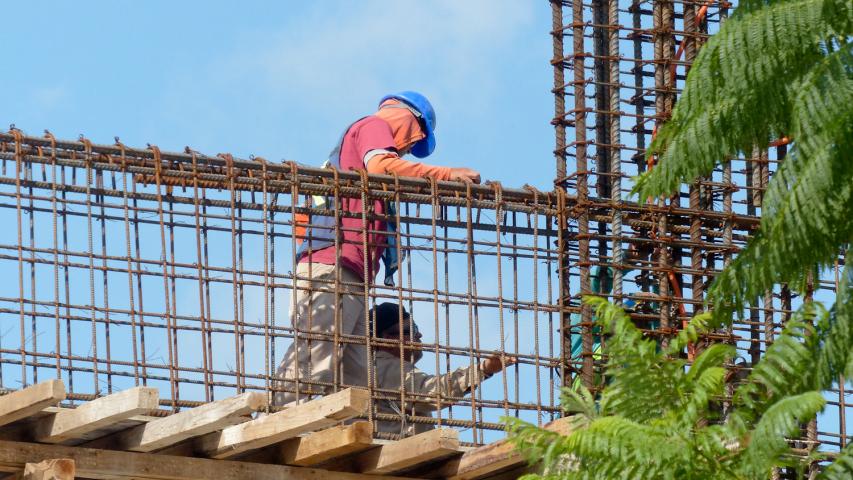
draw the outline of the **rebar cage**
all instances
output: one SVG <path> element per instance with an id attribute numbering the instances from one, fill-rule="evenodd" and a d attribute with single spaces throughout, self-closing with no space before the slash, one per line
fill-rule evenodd
<path id="1" fill-rule="evenodd" d="M 732 161 L 668 199 L 641 206 L 629 199 L 630 177 L 655 166 L 644 154 L 657 126 L 668 118 L 698 48 L 719 27 L 732 5 L 726 2 L 596 0 L 590 3 L 551 0 L 553 16 L 556 172 L 553 192 L 370 175 L 195 152 L 162 152 L 154 145 L 143 149 L 24 135 L 16 130 L 0 135 L 0 209 L 0 275 L 7 279 L 0 290 L 0 388 L 14 389 L 50 378 L 64 379 L 72 403 L 141 384 L 159 388 L 165 413 L 251 390 L 265 393 L 334 391 L 348 386 L 336 375 L 331 383 L 279 382 L 275 371 L 293 340 L 365 346 L 367 365 L 382 348 L 425 352 L 417 367 L 434 376 L 475 365 L 488 356 L 518 357 L 519 362 L 459 397 L 440 390 L 423 395 L 410 385 L 387 389 L 368 374 L 367 384 L 373 403 L 394 399 L 402 408 L 393 415 L 371 407 L 369 420 L 459 427 L 464 441 L 479 445 L 503 437 L 502 415 L 542 424 L 560 416 L 559 389 L 579 382 L 596 391 L 599 362 L 591 312 L 579 300 L 585 294 L 605 295 L 624 306 L 647 333 L 665 340 L 703 307 L 705 289 L 758 228 L 763 190 L 786 151 L 785 144 Z M 327 284 L 302 287 L 294 276 L 298 245 L 329 226 L 312 223 L 331 212 L 334 238 L 341 234 L 345 198 L 395 206 L 393 216 L 367 211 L 361 220 L 394 220 L 397 230 L 368 232 L 393 243 L 402 261 L 390 287 L 382 282 L 347 284 L 339 278 Z M 406 307 L 424 336 L 420 342 L 378 339 L 370 330 L 325 333 L 294 328 L 294 292 L 301 288 L 334 291 L 355 287 L 366 306 L 392 301 Z M 801 300 L 783 285 L 765 294 L 762 307 L 751 309 L 729 329 L 707 337 L 736 345 L 741 356 L 732 367 L 746 370 L 757 361 Z M 827 412 L 806 427 L 805 446 L 836 450 L 847 444 L 851 404 L 842 378 L 828 396 Z M 822 301 L 833 297 L 844 256 L 834 268 L 821 274 L 807 294 Z M 433 416 L 413 415 L 415 403 L 433 405 Z M 328 208 L 320 210 L 308 200 L 321 196 Z"/>
<path id="2" fill-rule="evenodd" d="M 771 149 L 754 151 L 746 158 L 735 158 L 669 198 L 651 202 L 644 209 L 627 200 L 633 184 L 627 179 L 654 167 L 655 158 L 644 155 L 659 125 L 668 119 L 698 51 L 709 36 L 718 31 L 734 5 L 724 0 L 594 0 L 585 2 L 552 0 L 555 112 L 556 150 L 556 187 L 573 200 L 562 263 L 567 281 L 561 300 L 569 313 L 563 318 L 572 347 L 565 347 L 568 365 L 573 365 L 588 388 L 596 389 L 597 348 L 589 309 L 580 305 L 580 297 L 587 294 L 606 295 L 630 310 L 635 321 L 652 335 L 665 339 L 703 308 L 704 293 L 714 277 L 746 243 L 758 225 L 765 187 L 786 153 L 786 139 L 771 143 Z M 751 308 L 728 330 L 707 338 L 736 345 L 740 357 L 732 367 L 747 370 L 757 362 L 801 300 L 783 284 L 765 293 L 760 308 Z M 851 403 L 843 377 L 827 395 L 827 411 L 808 425 L 804 436 L 806 447 L 837 451 L 849 442 Z M 821 273 L 804 296 L 832 302 L 845 260 L 842 253 L 833 268 Z"/>
<path id="3" fill-rule="evenodd" d="M 348 213 L 338 207 L 343 198 L 359 198 L 396 205 L 396 243 L 402 261 L 391 287 L 380 281 L 356 289 L 367 306 L 394 301 L 409 310 L 423 335 L 421 342 L 389 342 L 392 347 L 425 352 L 418 366 L 432 375 L 472 366 L 491 355 L 517 356 L 520 362 L 458 398 L 440 390 L 426 394 L 404 387 L 392 391 L 372 380 L 368 386 L 374 399 L 396 399 L 404 408 L 416 401 L 435 404 L 435 417 L 407 415 L 406 422 L 462 427 L 473 444 L 499 438 L 500 416 L 511 415 L 541 424 L 557 417 L 560 379 L 564 376 L 559 328 L 557 260 L 561 236 L 556 226 L 559 206 L 555 194 L 502 188 L 499 184 L 481 186 L 357 174 L 222 156 L 210 157 L 193 152 L 161 153 L 156 147 L 140 150 L 117 145 L 27 137 L 16 131 L 0 136 L 2 216 L 7 227 L 0 237 L 0 267 L 7 280 L 0 302 L 2 320 L 2 385 L 11 389 L 49 378 L 62 378 L 68 386 L 70 399 L 87 399 L 138 384 L 160 387 L 164 406 L 175 410 L 254 389 L 272 394 L 297 389 L 295 382 L 276 382 L 276 368 L 296 335 L 309 343 L 327 340 L 338 346 L 364 343 L 370 356 L 385 345 L 371 331 L 321 332 L 295 329 L 291 313 L 294 289 L 349 289 L 340 278 L 328 285 L 298 285 L 293 274 L 298 241 L 311 243 L 322 227 L 309 223 L 330 211 L 308 206 L 306 199 L 323 195 L 336 213 L 335 231 Z M 331 391 L 346 387 L 337 376 L 332 384 L 314 385 L 303 380 L 299 392 Z M 400 422 L 400 416 L 371 411 L 379 420 Z M 389 218 L 370 212 L 370 218 Z"/>

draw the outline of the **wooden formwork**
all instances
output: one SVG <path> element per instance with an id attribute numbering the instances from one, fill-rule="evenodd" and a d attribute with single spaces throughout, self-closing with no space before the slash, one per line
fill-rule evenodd
<path id="1" fill-rule="evenodd" d="M 155 388 L 137 387 L 111 394 L 72 408 L 60 406 L 67 394 L 61 380 L 51 380 L 0 396 L 0 471 L 25 479 L 109 478 L 162 479 L 242 478 L 269 479 L 365 478 L 369 475 L 402 478 L 467 479 L 512 478 L 528 469 L 525 459 L 505 440 L 475 448 L 460 446 L 457 429 L 439 428 L 397 441 L 374 439 L 371 423 L 358 420 L 370 408 L 368 391 L 352 388 L 272 413 L 264 413 L 268 398 L 260 393 L 246 393 L 163 416 L 158 414 L 159 394 Z M 567 418 L 549 423 L 546 428 L 566 433 Z"/>

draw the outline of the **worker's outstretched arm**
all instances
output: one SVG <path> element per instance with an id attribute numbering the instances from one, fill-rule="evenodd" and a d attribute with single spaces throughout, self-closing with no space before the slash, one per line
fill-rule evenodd
<path id="1" fill-rule="evenodd" d="M 380 153 L 372 156 L 367 163 L 367 169 L 369 173 L 382 174 L 396 174 L 401 176 L 405 176 L 425 178 L 434 178 L 438 180 L 467 181 L 477 183 L 481 182 L 479 173 L 471 169 L 465 168 L 454 168 L 431 165 L 419 162 L 412 162 L 399 157 L 396 153 Z"/>
<path id="2" fill-rule="evenodd" d="M 434 395 L 441 391 L 444 396 L 462 397 L 483 381 L 504 368 L 517 362 L 515 356 L 505 356 L 502 364 L 500 356 L 492 356 L 472 366 L 462 367 L 443 375 L 429 375 L 417 369 L 408 372 L 407 385 L 414 385 L 417 394 Z"/>

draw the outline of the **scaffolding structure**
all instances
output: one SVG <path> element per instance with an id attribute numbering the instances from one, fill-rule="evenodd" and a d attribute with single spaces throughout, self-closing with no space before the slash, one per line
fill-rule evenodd
<path id="1" fill-rule="evenodd" d="M 556 188 L 574 201 L 567 219 L 567 250 L 562 257 L 564 321 L 569 340 L 574 339 L 575 347 L 567 361 L 587 386 L 595 390 L 596 350 L 591 311 L 579 302 L 584 294 L 606 295 L 630 309 L 636 323 L 664 341 L 703 308 L 706 290 L 715 276 L 743 248 L 759 224 L 763 195 L 771 175 L 786 155 L 786 140 L 772 142 L 770 150 L 754 151 L 748 158 L 734 158 L 669 198 L 650 202 L 642 210 L 627 199 L 633 182 L 626 180 L 654 167 L 655 157 L 646 158 L 645 151 L 660 125 L 669 118 L 699 49 L 727 18 L 733 3 L 721 0 L 613 0 L 569 1 L 551 0 L 553 24 L 555 117 L 552 122 L 556 132 Z M 802 300 L 783 284 L 764 294 L 760 308 L 752 308 L 727 331 L 709 336 L 706 341 L 727 342 L 737 347 L 739 359 L 732 367 L 747 370 L 758 361 Z M 808 426 L 805 435 L 809 448 L 837 450 L 850 442 L 849 421 L 852 404 L 842 378 L 827 394 L 827 412 Z M 815 278 L 805 296 L 832 302 L 845 260 L 841 255 L 833 268 Z"/>
<path id="2" fill-rule="evenodd" d="M 629 199 L 629 178 L 655 166 L 644 154 L 659 125 L 668 119 L 698 48 L 720 27 L 732 5 L 724 1 L 622 0 L 552 1 L 556 164 L 554 191 L 373 175 L 250 158 L 144 148 L 55 139 L 50 133 L 36 138 L 14 129 L 0 136 L 0 271 L 0 388 L 14 390 L 61 378 L 69 407 L 139 386 L 160 391 L 158 415 L 164 417 L 247 393 L 263 394 L 266 414 L 283 410 L 272 401 L 278 392 L 337 394 L 352 386 L 367 388 L 368 407 L 357 415 L 368 421 L 458 428 L 463 445 L 479 446 L 503 439 L 502 416 L 514 416 L 542 426 L 560 419 L 560 388 L 581 382 L 595 392 L 600 364 L 591 311 L 579 301 L 586 294 L 604 295 L 627 308 L 641 329 L 664 342 L 703 308 L 704 294 L 714 277 L 744 246 L 759 225 L 763 191 L 786 151 L 785 144 L 731 161 L 672 197 L 641 205 Z M 460 396 L 440 390 L 424 393 L 401 381 L 401 388 L 386 388 L 369 373 L 367 385 L 348 385 L 336 373 L 332 382 L 284 381 L 276 373 L 286 349 L 296 341 L 364 346 L 369 366 L 380 349 L 424 352 L 418 368 L 436 376 L 479 365 L 487 356 L 516 357 L 519 362 Z M 299 243 L 343 236 L 343 218 L 361 219 L 363 241 L 393 245 L 402 260 L 392 282 L 300 284 L 295 273 Z M 419 341 L 381 339 L 367 326 L 356 332 L 318 332 L 297 328 L 292 314 L 295 293 L 299 291 L 356 292 L 367 307 L 390 301 L 405 306 L 424 337 Z M 803 299 L 783 285 L 765 293 L 762 304 L 726 330 L 707 335 L 704 341 L 731 343 L 740 354 L 732 369 L 749 370 Z M 842 378 L 829 394 L 826 414 L 807 425 L 804 448 L 840 449 L 849 442 L 848 421 L 852 406 Z M 808 296 L 828 300 L 837 288 L 843 258 L 814 281 Z M 391 205 L 395 209 L 351 213 L 341 206 L 353 198 L 365 205 Z M 431 404 L 433 416 L 415 415 L 415 404 Z M 396 223 L 395 232 L 370 227 L 375 221 Z M 382 401 L 400 406 L 393 415 L 376 407 Z M 333 215 L 332 227 L 315 221 Z M 323 197 L 324 209 L 309 200 Z"/>

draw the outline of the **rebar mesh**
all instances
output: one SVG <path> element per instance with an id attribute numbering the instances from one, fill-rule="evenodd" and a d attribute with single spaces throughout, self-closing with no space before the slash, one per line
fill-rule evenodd
<path id="1" fill-rule="evenodd" d="M 18 131 L 0 135 L 0 217 L 0 272 L 6 279 L 0 292 L 0 388 L 16 388 L 50 378 L 63 378 L 72 400 L 84 400 L 136 385 L 158 386 L 167 412 L 253 390 L 267 393 L 336 391 L 347 386 L 336 373 L 332 382 L 277 381 L 276 369 L 293 338 L 366 346 L 368 365 L 378 349 L 424 350 L 419 368 L 434 375 L 476 365 L 489 355 L 517 356 L 520 362 L 461 396 L 383 388 L 368 374 L 372 401 L 393 401 L 402 407 L 395 416 L 370 409 L 370 420 L 461 427 L 465 441 L 479 445 L 502 437 L 501 415 L 513 416 L 541 424 L 559 416 L 559 388 L 581 382 L 595 391 L 601 386 L 595 374 L 600 361 L 591 312 L 579 302 L 582 295 L 596 292 L 626 306 L 642 329 L 664 341 L 699 311 L 712 279 L 746 243 L 759 224 L 763 191 L 787 149 L 783 145 L 734 159 L 670 198 L 642 206 L 628 200 L 629 178 L 654 166 L 644 153 L 659 124 L 668 118 L 698 49 L 726 17 L 732 5 L 725 2 L 595 0 L 591 3 L 553 1 L 556 187 L 553 192 L 358 174 L 262 160 L 144 149 L 27 136 Z M 339 207 L 346 198 L 396 206 L 394 218 L 368 210 L 362 220 L 396 220 L 395 244 L 402 262 L 391 287 L 381 282 L 347 284 L 340 280 L 304 288 L 335 292 L 356 287 L 366 306 L 393 301 L 409 310 L 423 335 L 422 342 L 382 341 L 369 331 L 320 333 L 294 329 L 292 314 L 298 243 L 312 241 L 313 219 L 330 213 L 307 205 L 315 195 L 325 198 L 336 220 L 353 215 Z M 802 300 L 783 284 L 764 296 L 762 307 L 749 310 L 729 329 L 706 338 L 736 345 L 740 358 L 731 367 L 746 371 L 757 361 Z M 848 442 L 850 400 L 841 379 L 828 396 L 827 412 L 808 426 L 803 447 L 837 450 Z M 837 289 L 843 256 L 834 268 L 821 274 L 807 294 L 824 301 Z M 431 417 L 413 415 L 412 404 L 431 403 L 436 411 Z M 387 231 L 371 231 L 367 237 L 389 240 Z M 334 237 L 344 228 L 335 221 Z"/>
<path id="2" fill-rule="evenodd" d="M 575 200 L 567 229 L 567 249 L 561 261 L 567 279 L 561 300 L 566 309 L 565 319 L 568 362 L 577 377 L 594 390 L 602 386 L 596 378 L 598 345 L 592 330 L 592 313 L 579 303 L 582 295 L 593 293 L 605 295 L 627 307 L 638 324 L 663 341 L 703 308 L 704 295 L 715 275 L 742 249 L 759 224 L 763 192 L 786 151 L 785 141 L 775 142 L 768 151 L 755 151 L 747 158 L 734 158 L 671 197 L 654 201 L 642 209 L 627 200 L 632 183 L 627 179 L 654 167 L 655 157 L 646 158 L 645 151 L 659 126 L 670 116 L 695 55 L 709 36 L 718 31 L 734 4 L 724 1 L 640 0 L 594 0 L 590 2 L 551 1 L 553 17 L 555 118 L 556 142 L 556 187 Z M 733 368 L 747 371 L 762 355 L 801 300 L 785 284 L 765 293 L 760 308 L 751 308 L 729 330 L 711 336 L 706 340 L 727 342 L 737 346 L 739 357 Z M 820 442 L 823 449 L 836 450 L 849 442 L 849 417 L 853 406 L 842 380 L 827 394 L 828 410 L 806 428 L 806 443 L 810 449 Z M 821 273 L 806 294 L 820 300 L 833 300 L 844 261 L 843 254 L 833 268 Z"/>
<path id="3" fill-rule="evenodd" d="M 374 399 L 392 399 L 400 405 L 429 401 L 439 410 L 434 417 L 408 416 L 407 422 L 464 427 L 469 442 L 482 443 L 499 437 L 501 415 L 514 415 L 540 424 L 556 417 L 561 375 L 557 264 L 560 231 L 555 228 L 559 205 L 554 194 L 502 188 L 499 184 L 485 186 L 370 176 L 256 160 L 240 161 L 226 155 L 211 158 L 194 152 L 162 153 L 155 147 L 137 151 L 119 144 L 108 146 L 23 136 L 17 131 L 0 135 L 0 213 L 7 227 L 0 236 L 0 269 L 7 280 L 0 296 L 2 387 L 15 388 L 49 378 L 65 379 L 71 398 L 85 399 L 141 384 L 160 387 L 164 405 L 174 410 L 253 389 L 273 393 L 298 388 L 294 382 L 276 383 L 275 370 L 295 334 L 308 342 L 329 339 L 337 344 L 367 344 L 372 356 L 380 346 L 424 350 L 419 367 L 430 374 L 444 374 L 501 352 L 518 357 L 520 362 L 458 398 L 442 392 L 418 396 L 415 390 L 390 390 L 374 382 L 368 386 Z M 297 241 L 311 242 L 304 231 L 310 214 L 324 213 L 305 206 L 306 197 L 323 195 L 335 206 L 344 198 L 362 197 L 395 204 L 398 217 L 396 238 L 399 251 L 406 254 L 392 287 L 379 282 L 357 286 L 367 306 L 389 301 L 401 304 L 410 311 L 424 336 L 421 343 L 382 342 L 365 330 L 348 335 L 294 330 L 291 314 Z M 337 376 L 331 384 L 299 383 L 302 392 L 337 390 L 346 386 Z M 333 290 L 350 287 L 338 282 L 302 288 Z M 378 412 L 379 420 L 401 421 Z M 338 208 L 339 218 L 350 214 Z"/>

